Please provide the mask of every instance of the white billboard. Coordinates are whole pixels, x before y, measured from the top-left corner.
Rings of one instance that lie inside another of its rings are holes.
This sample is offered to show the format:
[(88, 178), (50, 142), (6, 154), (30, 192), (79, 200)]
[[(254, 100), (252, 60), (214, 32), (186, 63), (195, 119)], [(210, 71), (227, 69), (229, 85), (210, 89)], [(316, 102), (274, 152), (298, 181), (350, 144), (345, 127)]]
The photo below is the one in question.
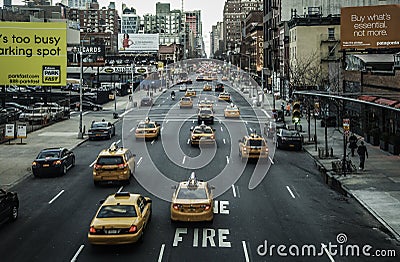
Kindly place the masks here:
[(118, 34), (118, 49), (120, 53), (139, 52), (158, 52), (159, 48), (159, 34)]

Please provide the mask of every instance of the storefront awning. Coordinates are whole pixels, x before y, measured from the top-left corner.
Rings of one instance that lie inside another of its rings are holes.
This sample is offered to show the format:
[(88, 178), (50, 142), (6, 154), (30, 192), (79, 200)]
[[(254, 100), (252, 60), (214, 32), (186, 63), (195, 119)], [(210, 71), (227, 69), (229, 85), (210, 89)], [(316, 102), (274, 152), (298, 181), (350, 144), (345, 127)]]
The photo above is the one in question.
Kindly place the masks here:
[(365, 95), (361, 95), (363, 96), (359, 96), (358, 99), (361, 100), (370, 102), (374, 102), (377, 98), (378, 100), (378, 97)]
[(374, 102), (382, 105), (393, 106), (399, 102), (400, 101), (394, 100), (393, 100), (382, 98), (380, 98), (378, 99)]

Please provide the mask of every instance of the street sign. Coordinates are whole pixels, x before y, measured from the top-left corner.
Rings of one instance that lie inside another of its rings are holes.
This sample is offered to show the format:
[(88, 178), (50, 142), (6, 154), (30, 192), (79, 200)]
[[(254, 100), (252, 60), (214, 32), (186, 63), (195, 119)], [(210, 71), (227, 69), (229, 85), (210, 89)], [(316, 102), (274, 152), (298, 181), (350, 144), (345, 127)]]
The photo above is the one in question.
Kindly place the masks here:
[(27, 128), (26, 124), (18, 124), (17, 127), (17, 138), (27, 138)]

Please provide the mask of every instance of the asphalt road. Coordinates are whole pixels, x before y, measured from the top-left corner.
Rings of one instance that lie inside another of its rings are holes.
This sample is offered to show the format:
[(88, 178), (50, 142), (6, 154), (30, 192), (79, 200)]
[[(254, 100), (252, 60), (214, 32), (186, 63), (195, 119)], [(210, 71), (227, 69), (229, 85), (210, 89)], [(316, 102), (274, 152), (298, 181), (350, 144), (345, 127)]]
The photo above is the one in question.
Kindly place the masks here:
[[(379, 224), (352, 199), (348, 199), (328, 188), (321, 182), (313, 161), (306, 152), (276, 150), (269, 140), (270, 159), (262, 162), (242, 162), (238, 155), (238, 139), (248, 131), (262, 132), (256, 116), (263, 113), (255, 110), (237, 93), (232, 94), (234, 102), (240, 107), (243, 116), (242, 121), (223, 119), (224, 103), (217, 102), (215, 114), (216, 145), (203, 148), (191, 147), (188, 141), (191, 126), (196, 125), (196, 109), (179, 109), (175, 104), (184, 93), (177, 92), (177, 100), (171, 101), (168, 92), (160, 96), (150, 111), (145, 108), (134, 109), (116, 124), (117, 135), (110, 140), (86, 142), (74, 150), (76, 157), (76, 166), (68, 172), (66, 176), (54, 178), (28, 178), (14, 187), (20, 198), (20, 216), (15, 223), (9, 223), (0, 227), (0, 261), (50, 261), (256, 261), (398, 261), (394, 258), (365, 257), (361, 253), (366, 244), (371, 246), (367, 251), (371, 254), (377, 250), (400, 252), (399, 246), (386, 235)], [(119, 190), (140, 193), (153, 199), (153, 216), (145, 234), (144, 243), (126, 246), (92, 247), (87, 240), (89, 224), (99, 205), (99, 200)], [(213, 223), (170, 223), (169, 204), (173, 185), (188, 178), (193, 171), (199, 179), (208, 180), (215, 186), (215, 218)], [(135, 153), (137, 166), (134, 180), (127, 186), (118, 185), (94, 187), (91, 175), (91, 165), (101, 150), (118, 140)], [(138, 121), (147, 115), (162, 124), (162, 139), (151, 141), (135, 141), (134, 129)], [(357, 246), (361, 256), (351, 255)], [(194, 86), (199, 92), (203, 85), (195, 82)], [(314, 246), (316, 255), (307, 255), (308, 251), (312, 253)], [(333, 256), (328, 254), (329, 247)], [(325, 249), (320, 244), (327, 244)]]

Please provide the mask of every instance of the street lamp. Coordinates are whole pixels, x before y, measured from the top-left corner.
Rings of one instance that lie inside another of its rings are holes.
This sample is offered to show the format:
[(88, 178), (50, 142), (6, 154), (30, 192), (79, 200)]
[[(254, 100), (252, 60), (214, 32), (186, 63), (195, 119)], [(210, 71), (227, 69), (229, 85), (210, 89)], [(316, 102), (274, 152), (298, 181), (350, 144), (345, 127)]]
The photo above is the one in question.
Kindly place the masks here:
[(80, 114), (79, 115), (79, 130), (78, 137), (79, 139), (83, 139), (83, 123), (82, 125), (83, 118), (82, 120), (83, 116), (82, 109), (83, 109), (82, 105), (83, 99), (83, 91), (82, 93), (83, 85), (83, 56), (82, 47), (79, 53), (80, 55), (80, 89), (79, 98), (80, 96), (79, 110)]

